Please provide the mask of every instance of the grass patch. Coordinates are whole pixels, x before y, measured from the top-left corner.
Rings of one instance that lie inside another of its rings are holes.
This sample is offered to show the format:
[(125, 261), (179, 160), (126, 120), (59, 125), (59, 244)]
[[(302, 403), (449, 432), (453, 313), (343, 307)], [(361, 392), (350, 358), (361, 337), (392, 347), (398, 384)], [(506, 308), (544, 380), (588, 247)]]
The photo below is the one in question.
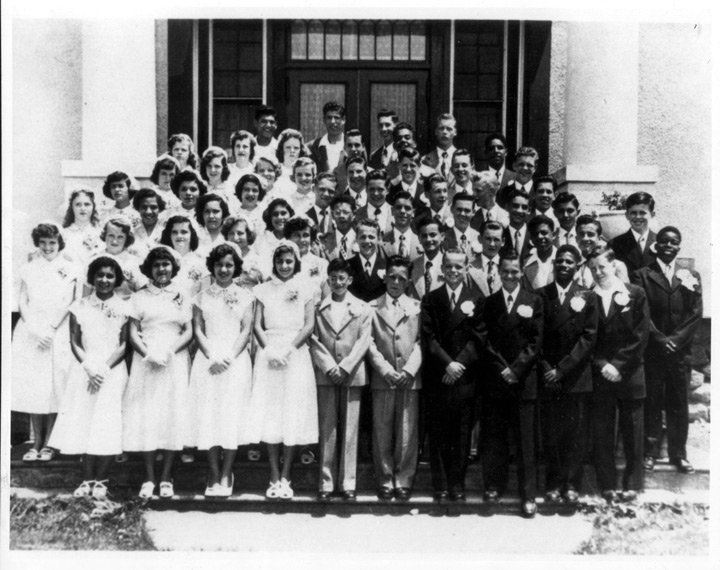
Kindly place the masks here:
[(701, 505), (677, 504), (619, 504), (590, 504), (581, 509), (587, 514), (594, 517), (593, 533), (590, 539), (582, 543), (575, 553), (586, 555), (609, 554), (662, 555), (709, 555), (709, 507)]
[(97, 501), (90, 498), (75, 498), (53, 497), (42, 499), (19, 498), (11, 495), (10, 502), (10, 550), (156, 550), (147, 530), (142, 513), (142, 503), (137, 500), (116, 503), (109, 501)]

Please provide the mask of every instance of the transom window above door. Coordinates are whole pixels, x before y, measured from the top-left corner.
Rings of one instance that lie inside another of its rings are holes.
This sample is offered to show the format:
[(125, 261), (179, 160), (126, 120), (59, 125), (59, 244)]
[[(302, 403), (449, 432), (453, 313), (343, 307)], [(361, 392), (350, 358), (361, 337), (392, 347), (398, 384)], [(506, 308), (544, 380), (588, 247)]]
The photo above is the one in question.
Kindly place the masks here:
[(290, 59), (296, 61), (427, 61), (427, 24), (421, 21), (359, 20), (294, 20), (291, 26)]

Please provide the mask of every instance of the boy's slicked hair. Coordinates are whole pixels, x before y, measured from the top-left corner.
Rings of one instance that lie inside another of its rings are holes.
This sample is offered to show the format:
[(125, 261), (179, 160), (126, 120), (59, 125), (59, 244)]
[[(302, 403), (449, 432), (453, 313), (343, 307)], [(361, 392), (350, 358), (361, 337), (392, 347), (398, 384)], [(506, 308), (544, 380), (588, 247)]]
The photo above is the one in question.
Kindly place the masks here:
[(547, 175), (542, 175), (544, 176), (537, 177), (534, 182), (534, 186), (537, 187), (538, 184), (543, 183), (551, 183), (553, 191), (555, 194), (557, 191), (557, 182), (553, 176)]
[(529, 202), (530, 198), (529, 194), (522, 188), (515, 187), (510, 193), (507, 200), (511, 203), (514, 198), (519, 197), (523, 198)]
[(436, 172), (424, 180), (423, 184), (425, 192), (429, 193), (433, 190), (433, 185), (436, 184), (447, 183), (447, 179), (441, 174)]
[(516, 261), (520, 262), (520, 256), (514, 249), (508, 249), (500, 252), (500, 264), (504, 261)]
[(499, 231), (503, 232), (504, 228), (502, 224), (495, 220), (485, 220), (481, 225), (479, 235), (482, 236), (486, 230)]
[(327, 272), (328, 276), (334, 272), (343, 272), (352, 277), (355, 275), (350, 264), (348, 260), (341, 258), (343, 257), (338, 257), (329, 261)]
[(413, 198), (412, 194), (404, 190), (399, 190), (401, 191), (396, 192), (394, 198), (393, 196), (393, 200), (392, 205), (394, 206), (397, 201), (401, 199), (409, 200), (412, 202)]
[(419, 165), (421, 161), (421, 156), (418, 150), (414, 148), (404, 148), (398, 152), (398, 162), (402, 161), (402, 159), (407, 158), (412, 160)]
[(411, 273), (412, 263), (409, 258), (398, 255), (393, 255), (388, 257), (386, 261), (386, 271), (393, 267), (403, 267), (408, 270), (408, 275)]
[(383, 168), (379, 168), (381, 169), (374, 170), (368, 173), (366, 179), (366, 184), (369, 184), (370, 181), (377, 180), (382, 180), (387, 186), (388, 176), (388, 172)]
[(467, 253), (463, 250), (459, 248), (455, 247), (456, 248), (450, 248), (443, 252), (442, 263), (444, 264), (448, 255), (455, 254), (464, 255), (466, 265), (469, 261)]
[(436, 122), (435, 127), (439, 126), (440, 122), (446, 120), (451, 120), (455, 122), (456, 122), (456, 118), (450, 113), (442, 113), (436, 118)]
[(356, 128), (352, 129), (350, 129), (345, 132), (345, 139), (349, 138), (350, 137), (360, 137), (362, 140), (362, 134), (360, 130)]
[(399, 117), (395, 111), (386, 109), (382, 109), (376, 114), (376, 118), (379, 122), (379, 120), (384, 117), (389, 117), (395, 123), (399, 123)]
[(500, 140), (507, 149), (507, 142), (506, 138), (502, 133), (496, 132), (497, 133), (492, 133), (487, 136), (484, 141), (484, 146), (486, 150), (493, 140)]
[(412, 134), (414, 140), (416, 135), (414, 127), (407, 122), (400, 122), (396, 124), (393, 130), (393, 140), (396, 140), (399, 131), (404, 130), (409, 130)]
[(606, 244), (599, 244), (592, 249), (588, 254), (586, 258), (588, 262), (592, 259), (603, 256), (606, 256), (609, 261), (615, 261), (615, 254), (613, 250)]
[(361, 218), (355, 222), (355, 227), (356, 233), (359, 233), (359, 227), (373, 228), (375, 230), (378, 237), (379, 238), (381, 234), (380, 226), (377, 220), (369, 218)]
[(262, 117), (266, 116), (270, 116), (277, 117), (277, 112), (275, 108), (271, 106), (264, 105), (257, 109), (254, 115), (254, 120), (259, 121)]
[(639, 205), (646, 205), (652, 213), (654, 211), (655, 205), (655, 201), (652, 195), (646, 192), (640, 191), (632, 194), (627, 198), (626, 203), (626, 210), (634, 206)]
[(354, 198), (348, 194), (342, 193), (334, 196), (329, 205), (331, 211), (334, 210), (335, 206), (339, 204), (348, 204), (353, 212), (355, 211), (356, 207), (356, 202)]
[(461, 192), (457, 192), (452, 199), (452, 206), (453, 208), (458, 201), (468, 201), (474, 204), (475, 200), (473, 195), (468, 193)]
[(470, 165), (474, 167), (474, 160), (471, 153), (468, 149), (464, 148), (458, 148), (454, 153), (451, 161), (451, 165), (453, 163), (456, 157), (468, 156), (466, 157), (468, 157), (470, 161)]
[(580, 263), (582, 257), (580, 253), (576, 247), (570, 244), (564, 244), (559, 246), (556, 253), (556, 258), (565, 253), (570, 253), (573, 257), (575, 259), (576, 263)]
[(592, 216), (587, 214), (581, 214), (576, 220), (575, 225), (576, 229), (583, 225), (588, 225), (592, 224), (597, 228), (598, 236), (602, 236), (603, 230), (601, 222)]
[(521, 156), (525, 156), (533, 158), (536, 164), (539, 159), (539, 154), (535, 148), (528, 146), (523, 146), (518, 149), (515, 155), (515, 161), (517, 161)]
[(542, 225), (546, 225), (550, 227), (551, 231), (555, 231), (555, 224), (552, 218), (542, 214), (538, 214), (531, 219), (528, 224), (528, 230), (533, 233)]
[(346, 115), (346, 111), (344, 106), (335, 101), (329, 101), (324, 104), (323, 109), (323, 116), (330, 112), (338, 112), (343, 119)]
[(337, 178), (334, 173), (330, 172), (322, 172), (317, 175), (316, 182), (317, 183), (322, 180), (328, 180), (337, 185)]
[(576, 196), (572, 193), (568, 192), (560, 192), (555, 198), (552, 203), (553, 210), (563, 204), (571, 202), (579, 211), (580, 206), (579, 201)]

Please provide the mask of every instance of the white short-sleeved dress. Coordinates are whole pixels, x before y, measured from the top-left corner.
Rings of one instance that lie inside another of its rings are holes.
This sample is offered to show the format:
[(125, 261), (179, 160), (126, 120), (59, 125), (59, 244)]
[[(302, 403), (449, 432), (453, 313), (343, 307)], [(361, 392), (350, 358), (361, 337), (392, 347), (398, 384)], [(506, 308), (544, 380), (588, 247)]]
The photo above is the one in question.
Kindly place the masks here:
[[(249, 352), (246, 347), (223, 374), (211, 375), (209, 369), (211, 363), (201, 350), (197, 350), (190, 377), (189, 401), (191, 433), (186, 445), (202, 449), (209, 449), (214, 446), (220, 446), (226, 449), (233, 449), (240, 445), (250, 443), (246, 431), (252, 384), (252, 368)], [(195, 305), (202, 313), (205, 325), (205, 332), (211, 351), (228, 355), (241, 331), (241, 323), (247, 309), (253, 305), (254, 297), (250, 292), (233, 283), (225, 289), (214, 283), (199, 293), (195, 300)]]
[[(132, 293), (147, 285), (148, 279), (140, 270), (142, 260), (125, 249), (119, 254), (112, 254), (105, 251), (97, 254), (92, 258), (104, 257), (108, 257), (118, 262), (122, 271), (124, 278), (123, 283), (115, 289), (115, 295), (124, 300), (128, 300)], [(86, 289), (92, 290), (92, 285), (85, 283)]]
[[(127, 368), (124, 359), (111, 369), (109, 377), (105, 378), (99, 390), (92, 395), (88, 390), (88, 375), (80, 362), (74, 359), (68, 378), (68, 383), (57, 420), (49, 444), (66, 454), (116, 455), (122, 452), (122, 401), (128, 377)], [(129, 304), (116, 295), (104, 301), (94, 294), (75, 302), (70, 309), (82, 332), (82, 344), (87, 358), (97, 362), (105, 362), (117, 348), (122, 327), (127, 322)]]
[(329, 293), (329, 287), (327, 284), (327, 270), (329, 262), (325, 259), (308, 252), (301, 259), (301, 275), (304, 276), (313, 288), (316, 304), (320, 303), (321, 299)]
[[(259, 349), (256, 356), (249, 422), (250, 441), (254, 443), (260, 441), (271, 444), (300, 445), (312, 444), (318, 442), (318, 416), (315, 378), (308, 346), (304, 344), (298, 350), (293, 350), (287, 366), (281, 369), (270, 368), (265, 350)], [(275, 276), (270, 281), (258, 285), (253, 292), (262, 305), (264, 325), (269, 347), (276, 347), (289, 344), (304, 326), (304, 305), (313, 299), (313, 291), (304, 278), (296, 276), (284, 283)]]
[(65, 248), (62, 253), (63, 257), (68, 257), (77, 264), (78, 270), (81, 273), (87, 270), (87, 265), (91, 259), (104, 249), (105, 246), (100, 239), (100, 228), (88, 224), (81, 227), (74, 223), (68, 227), (63, 229), (63, 235), (65, 242)]
[(56, 330), (52, 344), (47, 350), (38, 347), (38, 338), (33, 331), (44, 331), (48, 326), (58, 324), (50, 321), (57, 318), (60, 310), (68, 308), (72, 302), (77, 280), (77, 270), (72, 262), (60, 255), (48, 262), (44, 257), (37, 257), (20, 269), (20, 280), (27, 287), (28, 303), (27, 311), (19, 321), (13, 333), (12, 348), (12, 381), (11, 410), (33, 414), (57, 413), (65, 388), (71, 358), (68, 319), (64, 318)]
[[(190, 359), (188, 350), (184, 349), (178, 353), (172, 354), (165, 366), (158, 366), (147, 361), (137, 352), (133, 356), (130, 376), (123, 400), (123, 446), (125, 451), (151, 451), (159, 449), (181, 450), (188, 440), (187, 430), (191, 428), (188, 423), (187, 398)], [(150, 352), (169, 349), (182, 333), (182, 325), (191, 326), (192, 311), (190, 299), (171, 283), (166, 288), (158, 288), (151, 282), (147, 287), (134, 294), (131, 299), (130, 316), (138, 321), (143, 340)]]
[(210, 274), (206, 265), (206, 257), (201, 254), (200, 249), (193, 252), (189, 252), (180, 259), (180, 268), (173, 282), (180, 292), (187, 296), (191, 299), (200, 292), (202, 283), (206, 282)]

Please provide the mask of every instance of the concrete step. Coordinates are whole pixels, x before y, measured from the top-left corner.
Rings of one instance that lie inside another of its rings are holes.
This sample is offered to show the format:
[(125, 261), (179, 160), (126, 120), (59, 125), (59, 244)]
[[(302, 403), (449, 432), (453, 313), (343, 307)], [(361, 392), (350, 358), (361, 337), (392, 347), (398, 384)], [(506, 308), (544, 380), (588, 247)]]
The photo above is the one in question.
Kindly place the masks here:
[[(24, 462), (20, 459), (29, 446), (22, 444), (11, 449), (11, 485), (17, 487), (42, 488), (74, 488), (81, 479), (81, 462), (79, 456), (61, 456), (50, 462)], [(666, 459), (657, 462), (654, 472), (645, 472), (645, 488), (681, 492), (710, 489), (709, 456), (705, 457), (700, 454), (689, 453), (689, 458), (696, 468), (695, 473), (684, 475), (668, 464)], [(269, 467), (265, 461), (253, 462), (245, 460), (245, 454), (239, 453), (234, 469), (237, 490), (264, 493), (268, 483)], [(180, 492), (191, 493), (204, 489), (206, 483), (207, 465), (204, 452), (195, 452), (196, 462), (189, 464), (182, 464), (178, 457), (174, 471), (175, 488)], [(111, 468), (110, 483), (112, 487), (138, 489), (144, 480), (144, 470), (141, 455), (130, 453), (128, 463), (114, 463)], [(298, 492), (314, 493), (317, 489), (318, 468), (317, 463), (305, 465), (299, 463), (293, 466), (293, 488)], [(359, 462), (357, 476), (357, 489), (361, 492), (374, 493), (376, 487), (372, 463)], [(482, 489), (482, 467), (478, 461), (469, 466), (466, 481), (468, 491), (480, 493)], [(429, 464), (419, 463), (414, 488), (415, 492), (432, 491)], [(596, 490), (594, 471), (590, 465), (586, 466), (582, 490), (593, 494)], [(516, 470), (511, 466), (508, 493), (514, 494), (517, 484)], [(544, 470), (541, 464), (538, 472), (539, 492), (544, 493)], [(622, 461), (618, 460), (620, 473), (623, 466)]]

